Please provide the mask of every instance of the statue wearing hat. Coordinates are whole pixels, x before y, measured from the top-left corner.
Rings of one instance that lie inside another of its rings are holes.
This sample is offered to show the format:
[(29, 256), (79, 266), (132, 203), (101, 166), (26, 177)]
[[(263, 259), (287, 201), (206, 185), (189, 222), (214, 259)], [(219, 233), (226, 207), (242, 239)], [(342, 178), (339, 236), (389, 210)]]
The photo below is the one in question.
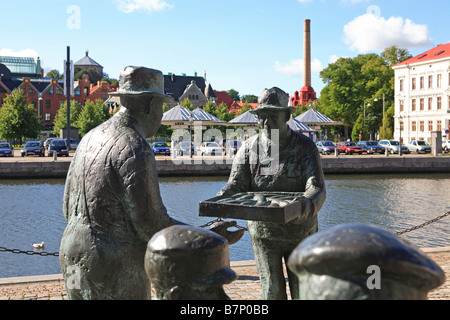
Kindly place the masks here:
[(445, 280), (445, 275), (441, 268), (414, 245), (390, 232), (370, 224), (352, 223), (338, 225), (312, 235), (299, 244), (288, 260), (288, 267), (297, 274), (302, 284), (298, 297), (302, 300), (425, 300), (429, 291), (441, 285)]
[[(288, 192), (303, 193), (299, 200), (301, 204), (301, 211), (298, 217), (291, 221), (284, 223), (260, 221), (251, 221), (247, 222), (262, 288), (262, 298), (277, 300), (287, 299), (286, 286), (283, 270), (283, 258), (286, 263), (290, 254), (301, 241), (318, 230), (318, 224), (317, 213), (323, 205), (326, 195), (324, 178), (319, 155), (317, 148), (312, 140), (300, 133), (292, 131), (286, 123), (289, 119), (293, 108), (288, 106), (288, 97), (286, 93), (277, 87), (265, 89), (258, 98), (258, 108), (252, 111), (258, 116), (258, 121), (261, 128), (260, 132), (246, 141), (236, 154), (228, 182), (217, 195), (229, 197), (238, 193), (267, 191), (272, 192)], [(298, 278), (288, 270), (289, 285), (292, 296), (296, 297), (298, 290)]]
[[(119, 90), (113, 94), (120, 97), (121, 105), (119, 112), (84, 136), (71, 162), (67, 176), (63, 200), (63, 213), (67, 223), (60, 245), (60, 263), (69, 299), (150, 299), (150, 283), (146, 274), (143, 263), (147, 243), (154, 234), (167, 227), (182, 223), (170, 217), (161, 199), (154, 155), (146, 139), (157, 131), (161, 123), (163, 101), (171, 101), (171, 97), (164, 94), (164, 80), (161, 71), (147, 68), (130, 66), (123, 69), (120, 75)], [(227, 222), (217, 228), (217, 232), (222, 232), (226, 236), (229, 232), (225, 229), (234, 222)], [(75, 285), (68, 282), (76, 278)]]
[(162, 230), (154, 235), (148, 243), (145, 259), (145, 268), (156, 294), (156, 300), (229, 300), (222, 285), (230, 283), (238, 277), (230, 267), (228, 244), (227, 240), (216, 233), (196, 227), (179, 225), (175, 225)]

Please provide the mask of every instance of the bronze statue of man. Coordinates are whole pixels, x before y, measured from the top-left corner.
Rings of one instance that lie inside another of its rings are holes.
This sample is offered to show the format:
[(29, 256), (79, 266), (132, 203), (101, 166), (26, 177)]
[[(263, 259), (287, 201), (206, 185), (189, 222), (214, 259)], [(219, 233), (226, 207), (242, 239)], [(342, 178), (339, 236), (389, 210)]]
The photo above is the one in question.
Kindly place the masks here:
[[(150, 299), (150, 284), (144, 268), (144, 259), (147, 243), (154, 234), (167, 227), (182, 223), (170, 217), (161, 199), (155, 158), (146, 138), (150, 137), (157, 131), (161, 124), (163, 102), (171, 100), (164, 92), (164, 79), (160, 71), (143, 67), (130, 67), (123, 68), (120, 75), (118, 91), (113, 94), (120, 96), (121, 108), (114, 116), (85, 135), (81, 141), (70, 165), (66, 180), (63, 202), (63, 214), (68, 222), (60, 245), (60, 263), (65, 280), (69, 299)], [(67, 281), (76, 278), (76, 285)]]
[(148, 243), (145, 259), (145, 268), (155, 291), (155, 299), (160, 300), (230, 300), (224, 290), (223, 285), (230, 283), (238, 277), (230, 267), (229, 249), (227, 240), (216, 233), (201, 228), (183, 225), (174, 225), (160, 231), (153, 236)]
[[(318, 231), (318, 224), (317, 213), (323, 205), (326, 195), (324, 177), (317, 148), (312, 140), (300, 133), (290, 129), (287, 123), (294, 108), (288, 107), (288, 95), (280, 89), (275, 87), (270, 89), (265, 89), (258, 98), (258, 108), (252, 111), (257, 115), (261, 131), (247, 140), (241, 147), (235, 157), (228, 182), (217, 196), (231, 196), (238, 193), (257, 191), (304, 193), (300, 199), (301, 205), (301, 211), (298, 217), (286, 223), (280, 223), (261, 221), (247, 221), (257, 268), (261, 282), (263, 299), (280, 300), (287, 299), (286, 286), (283, 270), (283, 258), (286, 263), (289, 256), (296, 246), (305, 238)], [(296, 299), (298, 290), (298, 278), (288, 270), (289, 285), (292, 297)]]

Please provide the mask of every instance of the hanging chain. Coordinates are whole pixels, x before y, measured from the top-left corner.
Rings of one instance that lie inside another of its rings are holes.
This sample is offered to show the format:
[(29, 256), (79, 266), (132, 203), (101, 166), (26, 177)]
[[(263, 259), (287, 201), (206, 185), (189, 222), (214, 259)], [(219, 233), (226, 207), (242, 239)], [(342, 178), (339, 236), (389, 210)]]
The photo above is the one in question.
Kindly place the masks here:
[[(16, 249), (8, 249), (4, 247), (0, 247), (0, 252), (10, 252), (16, 254), (36, 255), (45, 256), (59, 256), (59, 252), (55, 252), (51, 253), (43, 251), (25, 250), (27, 251)], [(414, 227), (409, 228), (399, 232), (396, 232), (396, 235), (401, 235), (405, 233), (413, 231), (426, 226), (439, 220), (445, 217), (450, 216), (450, 211), (436, 218)], [(211, 221), (199, 227), (203, 228), (209, 226), (215, 223), (224, 221), (220, 218)], [(236, 225), (237, 228), (242, 229), (246, 229), (246, 228)]]
[(426, 226), (443, 218), (450, 215), (450, 211), (436, 218), (426, 222), (420, 225), (410, 228), (404, 230), (400, 232), (397, 232), (396, 235), (400, 235), (406, 233), (420, 228)]
[(27, 251), (16, 249), (9, 249), (2, 247), (0, 247), (0, 252), (10, 252), (15, 254), (19, 254), (23, 253), (27, 255), (31, 255), (50, 256), (59, 256), (59, 252), (49, 253), (44, 251), (40, 251), (28, 250)]

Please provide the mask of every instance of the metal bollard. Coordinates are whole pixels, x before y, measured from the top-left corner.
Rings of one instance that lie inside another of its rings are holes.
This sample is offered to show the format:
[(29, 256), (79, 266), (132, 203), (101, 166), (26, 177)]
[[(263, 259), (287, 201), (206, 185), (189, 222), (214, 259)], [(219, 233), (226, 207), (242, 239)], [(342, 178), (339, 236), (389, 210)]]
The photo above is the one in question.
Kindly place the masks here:
[(337, 147), (334, 152), (335, 153), (335, 157), (338, 157), (339, 155), (339, 151)]
[(385, 148), (385, 156), (388, 157), (389, 156), (389, 152), (387, 148)]
[(54, 152), (53, 155), (53, 160), (56, 161), (57, 159), (57, 152)]

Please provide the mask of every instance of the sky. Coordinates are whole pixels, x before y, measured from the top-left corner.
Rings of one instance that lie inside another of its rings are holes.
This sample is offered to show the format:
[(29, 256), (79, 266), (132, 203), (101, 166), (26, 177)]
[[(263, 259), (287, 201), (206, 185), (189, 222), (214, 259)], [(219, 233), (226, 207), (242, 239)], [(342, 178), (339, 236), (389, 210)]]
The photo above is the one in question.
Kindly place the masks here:
[(127, 65), (143, 66), (160, 70), (165, 74), (206, 75), (206, 79), (217, 92), (232, 89), (242, 94), (258, 95), (266, 88), (277, 86), (291, 95), (303, 87), (303, 24), (305, 19), (311, 19), (312, 85), (318, 96), (324, 86), (319, 72), (340, 57), (355, 57), (359, 54), (380, 53), (392, 44), (407, 49), (413, 56), (428, 50), (437, 45), (450, 42), (450, 20), (448, 16), (450, 5), (449, 0), (266, 0), (42, 0), (0, 1), (0, 31), (2, 35), (0, 42), (0, 56), (16, 56), (39, 57), (46, 73), (53, 68), (63, 72), (63, 64), (69, 46), (71, 61), (79, 61), (89, 49), (89, 56), (104, 67), (104, 71), (111, 78), (119, 79), (120, 71)]

